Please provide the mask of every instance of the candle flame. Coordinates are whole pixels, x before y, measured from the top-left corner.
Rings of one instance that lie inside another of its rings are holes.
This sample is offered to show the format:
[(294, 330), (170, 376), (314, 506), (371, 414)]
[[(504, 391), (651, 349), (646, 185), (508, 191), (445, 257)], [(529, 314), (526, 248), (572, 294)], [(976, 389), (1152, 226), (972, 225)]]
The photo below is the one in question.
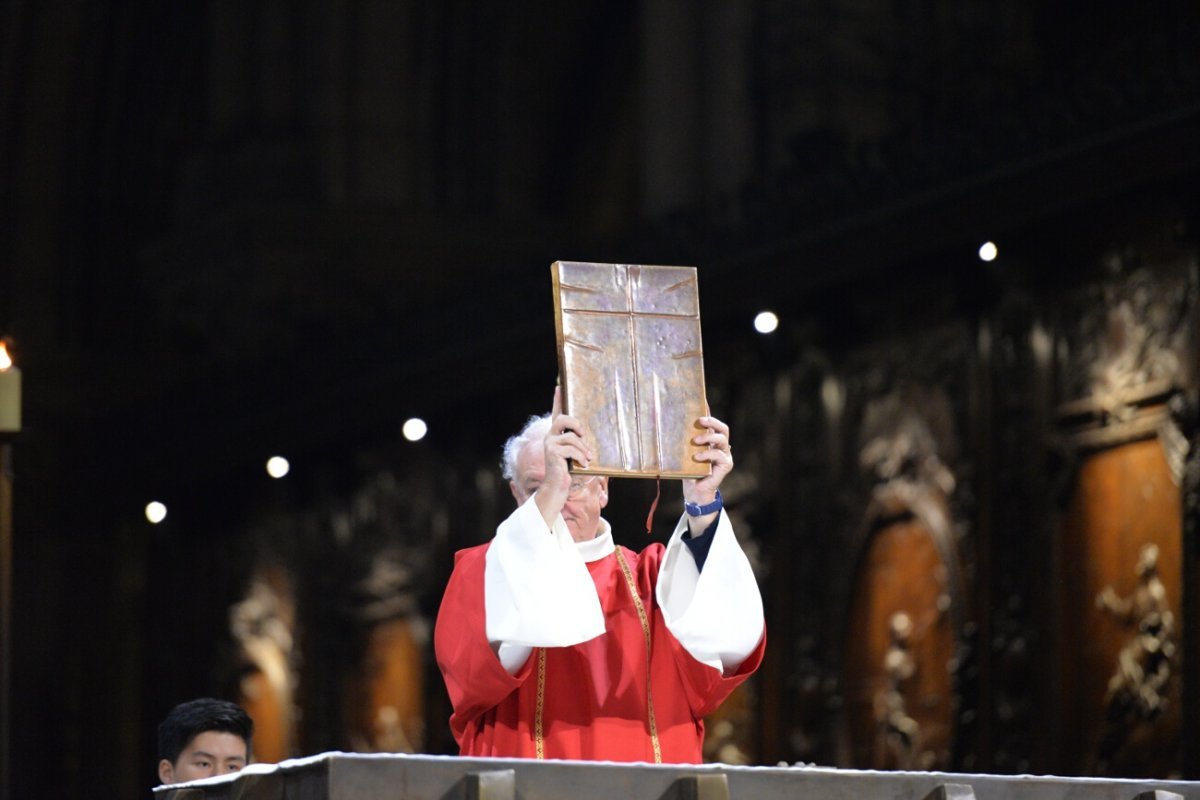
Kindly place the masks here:
[(7, 345), (4, 341), (0, 340), (0, 371), (7, 370), (13, 366), (13, 362), (11, 357), (8, 352)]

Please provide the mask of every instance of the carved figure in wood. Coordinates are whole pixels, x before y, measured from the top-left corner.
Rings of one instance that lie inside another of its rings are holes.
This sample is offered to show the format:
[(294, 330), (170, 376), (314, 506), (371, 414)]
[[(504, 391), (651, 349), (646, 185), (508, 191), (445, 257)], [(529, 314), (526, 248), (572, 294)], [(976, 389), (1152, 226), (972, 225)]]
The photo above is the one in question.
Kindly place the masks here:
[(1168, 603), (1165, 588), (1158, 574), (1159, 548), (1150, 542), (1141, 548), (1137, 565), (1138, 585), (1130, 596), (1121, 598), (1110, 584), (1096, 598), (1097, 607), (1108, 611), (1123, 623), (1136, 629), (1118, 653), (1117, 662), (1106, 693), (1106, 725), (1098, 750), (1097, 771), (1102, 773), (1123, 744), (1131, 725), (1156, 720), (1166, 708), (1176, 646), (1174, 640), (1174, 617)]
[(292, 755), (296, 677), (292, 662), (294, 609), (287, 578), (280, 568), (270, 567), (260, 571), (253, 579), (245, 597), (229, 609), (230, 631), (240, 651), (240, 659), (245, 667), (238, 686), (238, 701), (254, 719), (258, 727), (256, 750), (260, 760), (276, 762)]
[(916, 672), (916, 664), (909, 647), (913, 626), (910, 616), (903, 612), (895, 612), (889, 620), (890, 644), (882, 660), (887, 684), (875, 696), (875, 713), (877, 725), (875, 764), (884, 763), (889, 752), (899, 769), (913, 769), (916, 765), (915, 755), (919, 750), (920, 724), (908, 714), (902, 687)]

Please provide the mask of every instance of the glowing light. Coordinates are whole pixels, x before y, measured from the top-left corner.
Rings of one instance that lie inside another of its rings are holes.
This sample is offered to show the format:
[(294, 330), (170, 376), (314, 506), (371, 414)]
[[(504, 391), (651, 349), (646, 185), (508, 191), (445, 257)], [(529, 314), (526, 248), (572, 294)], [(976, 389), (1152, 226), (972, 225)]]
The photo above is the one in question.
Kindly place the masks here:
[(167, 508), (163, 503), (156, 501), (152, 501), (145, 506), (145, 515), (148, 521), (153, 524), (159, 524), (167, 517)]
[(9, 341), (0, 336), (0, 433), (15, 433), (21, 431), (21, 410), (22, 380), (21, 371), (15, 364), (9, 352)]
[(842, 412), (845, 402), (845, 390), (841, 382), (835, 376), (826, 376), (822, 382), (821, 389), (822, 402), (830, 416), (837, 416)]
[(986, 262), (991, 262), (998, 256), (998, 248), (992, 241), (988, 241), (980, 246), (978, 253), (980, 259)]
[(290, 470), (290, 464), (286, 458), (279, 456), (272, 456), (266, 463), (266, 472), (273, 478), (278, 479), (287, 475)]
[(763, 311), (756, 315), (754, 319), (754, 326), (757, 331), (762, 334), (768, 334), (773, 332), (777, 329), (779, 322), (777, 315), (769, 311)]
[(422, 419), (414, 417), (407, 420), (402, 427), (402, 434), (406, 440), (414, 442), (421, 440), (426, 434), (428, 430), (426, 423)]

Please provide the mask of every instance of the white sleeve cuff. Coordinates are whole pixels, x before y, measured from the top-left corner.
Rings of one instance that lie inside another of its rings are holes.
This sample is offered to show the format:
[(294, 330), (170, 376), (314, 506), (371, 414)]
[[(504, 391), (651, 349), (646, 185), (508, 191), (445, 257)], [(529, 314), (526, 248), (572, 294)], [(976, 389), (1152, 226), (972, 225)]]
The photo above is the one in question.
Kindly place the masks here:
[(722, 511), (703, 570), (698, 570), (695, 561), (681, 537), (687, 529), (687, 518), (682, 518), (668, 543), (656, 590), (667, 627), (684, 648), (697, 660), (723, 672), (734, 671), (757, 646), (764, 629), (764, 617), (760, 592), (748, 560), (737, 541), (726, 513)]
[(528, 660), (532, 652), (532, 648), (527, 646), (499, 643), (496, 652), (503, 668), (511, 675), (515, 675)]
[[(575, 645), (604, 633), (604, 619), (594, 583), (561, 516), (556, 518), (553, 529), (548, 529), (532, 496), (501, 524), (486, 554), (484, 582), (486, 634), (493, 646), (516, 645), (528, 647)], [(527, 654), (515, 666), (523, 664)]]

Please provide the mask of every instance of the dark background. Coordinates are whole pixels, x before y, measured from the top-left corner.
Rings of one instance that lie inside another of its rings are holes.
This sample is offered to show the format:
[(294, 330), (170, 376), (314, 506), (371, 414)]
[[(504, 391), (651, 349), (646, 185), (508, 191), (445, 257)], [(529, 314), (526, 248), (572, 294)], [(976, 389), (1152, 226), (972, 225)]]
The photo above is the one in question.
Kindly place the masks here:
[[(743, 522), (760, 560), (773, 642), (745, 739), (756, 763), (803, 760), (846, 764), (837, 742), (837, 629), (849, 582), (836, 577), (855, 551), (845, 476), (853, 471), (853, 435), (815, 437), (824, 374), (848, 376), (849, 407), (905, 382), (941, 385), (959, 418), (955, 467), (973, 630), (1028, 628), (1049, 658), (1055, 636), (1035, 610), (1050, 584), (1054, 500), (1040, 407), (1079, 396), (1057, 376), (1031, 401), (1037, 370), (1024, 356), (1035, 322), (1062, 333), (1104, 302), (1099, 275), (1112, 248), (1194, 265), (1200, 143), (1200, 9), (1192, 2), (1139, 7), (1117, 2), (729, 2), (664, 0), (522, 4), (228, 0), (201, 3), (13, 2), (0, 20), (0, 333), (11, 336), (24, 377), (25, 428), (16, 441), (11, 796), (145, 793), (153, 778), (153, 726), (175, 701), (229, 690), (228, 611), (257, 563), (276, 561), (292, 574), (305, 622), (297, 753), (347, 748), (336, 687), (355, 646), (338, 638), (338, 604), (390, 536), (421, 566), (407, 586), (420, 615), (431, 620), (452, 549), (483, 540), (508, 502), (493, 469), (503, 438), (549, 404), (556, 368), (548, 264), (557, 259), (698, 266), (710, 401), (738, 438)], [(1041, 662), (980, 655), (1007, 652), (986, 639), (958, 693), (970, 709), (948, 766), (985, 771), (1080, 771), (1039, 732), (1035, 711), (1055, 687), (1027, 681)], [(392, 527), (357, 523), (354, 547), (340, 545), (330, 522), (381, 472), (397, 477)], [(426, 751), (448, 752), (445, 700), (431, 672)], [(639, 483), (614, 498), (619, 528), (635, 530), (653, 490)], [(1195, 732), (1185, 732), (1170, 771), (1195, 770)], [(780, 332), (761, 338), (750, 321), (764, 307), (781, 314)], [(294, 465), (286, 482), (272, 483), (261, 464), (279, 452)], [(429, 422), (429, 437), (413, 446), (398, 435), (412, 414)], [(151, 528), (141, 510), (153, 498), (169, 505), (168, 522)], [(1000, 243), (1000, 261), (984, 266), (975, 251), (988, 238)], [(678, 507), (666, 501), (657, 535)]]

